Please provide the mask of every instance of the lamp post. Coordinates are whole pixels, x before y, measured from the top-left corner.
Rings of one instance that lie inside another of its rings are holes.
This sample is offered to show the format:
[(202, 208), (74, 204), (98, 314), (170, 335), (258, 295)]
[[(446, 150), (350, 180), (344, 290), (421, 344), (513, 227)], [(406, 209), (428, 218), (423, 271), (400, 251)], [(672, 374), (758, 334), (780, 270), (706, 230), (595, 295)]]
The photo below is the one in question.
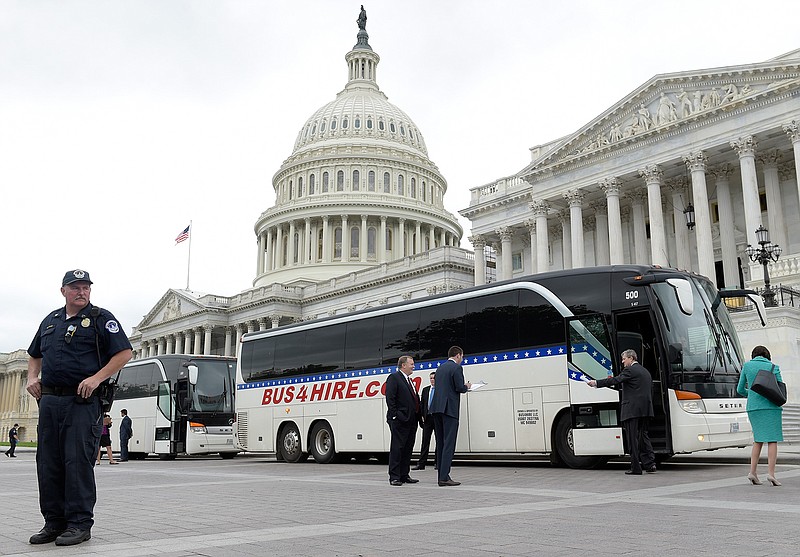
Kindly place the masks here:
[(782, 248), (778, 245), (774, 245), (770, 242), (768, 230), (762, 224), (755, 232), (760, 248), (756, 248), (748, 244), (745, 251), (747, 255), (753, 262), (760, 263), (763, 267), (764, 279), (765, 287), (762, 296), (764, 300), (765, 306), (773, 307), (777, 305), (775, 300), (776, 294), (771, 288), (768, 270), (768, 265), (772, 262), (777, 262), (782, 252)]
[(683, 211), (686, 221), (687, 228), (691, 231), (696, 226), (695, 217), (695, 212), (693, 204), (689, 203)]

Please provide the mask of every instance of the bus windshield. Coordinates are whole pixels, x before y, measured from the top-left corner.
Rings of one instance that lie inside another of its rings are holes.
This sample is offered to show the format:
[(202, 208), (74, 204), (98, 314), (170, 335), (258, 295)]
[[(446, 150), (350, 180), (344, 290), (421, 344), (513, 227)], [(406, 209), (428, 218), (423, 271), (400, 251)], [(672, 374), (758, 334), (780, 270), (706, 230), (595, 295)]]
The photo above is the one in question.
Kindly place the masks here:
[(677, 349), (671, 363), (673, 372), (699, 372), (703, 374), (705, 382), (713, 381), (715, 377), (738, 376), (741, 366), (738, 346), (731, 322), (724, 305), (718, 302), (715, 309), (711, 301), (717, 297), (711, 285), (699, 281), (691, 280), (692, 290), (695, 302), (692, 314), (688, 315), (682, 311), (672, 286), (665, 283), (655, 283), (652, 288), (656, 298), (656, 304), (664, 320), (666, 341)]
[(235, 379), (235, 362), (227, 361), (214, 361), (196, 360), (192, 362), (198, 366), (199, 370), (197, 382), (192, 389), (192, 411), (196, 412), (219, 413), (223, 412), (230, 413), (234, 412), (234, 390), (233, 386)]

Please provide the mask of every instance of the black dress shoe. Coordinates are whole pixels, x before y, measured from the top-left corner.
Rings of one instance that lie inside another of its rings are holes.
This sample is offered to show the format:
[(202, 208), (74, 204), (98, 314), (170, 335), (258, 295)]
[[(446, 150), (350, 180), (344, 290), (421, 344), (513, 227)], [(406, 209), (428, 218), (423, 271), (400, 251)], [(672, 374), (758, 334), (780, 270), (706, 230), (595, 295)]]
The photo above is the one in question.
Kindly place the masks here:
[(628, 470), (624, 472), (627, 475), (642, 475), (642, 471), (638, 471)]
[(404, 482), (400, 480), (390, 480), (389, 483), (393, 486), (402, 486)]
[(445, 481), (439, 481), (438, 484), (440, 487), (449, 486), (456, 486), (461, 485), (461, 482), (458, 482), (451, 479), (449, 479)]
[(55, 539), (55, 545), (60, 546), (65, 546), (76, 545), (88, 540), (91, 539), (91, 529), (81, 530), (71, 526)]
[(655, 465), (653, 465), (645, 470), (647, 473), (652, 474), (657, 473), (657, 469)]
[(41, 544), (50, 543), (56, 540), (64, 531), (64, 529), (52, 529), (45, 526), (37, 533), (32, 536), (29, 540), (29, 544)]
[(411, 470), (423, 470), (425, 469), (425, 465), (419, 465), (419, 464), (411, 468)]
[(420, 480), (409, 477), (407, 477), (403, 479), (403, 483), (411, 483), (409, 484), (419, 483), (419, 481)]

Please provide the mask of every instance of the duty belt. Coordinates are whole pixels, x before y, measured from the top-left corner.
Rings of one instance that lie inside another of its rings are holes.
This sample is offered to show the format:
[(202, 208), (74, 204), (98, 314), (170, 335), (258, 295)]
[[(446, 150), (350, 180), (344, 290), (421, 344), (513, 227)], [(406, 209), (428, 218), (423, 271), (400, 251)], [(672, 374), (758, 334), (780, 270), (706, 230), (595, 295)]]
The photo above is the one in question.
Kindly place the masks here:
[(42, 386), (41, 391), (43, 395), (66, 396), (73, 396), (77, 395), (78, 386), (56, 386), (52, 387), (48, 386)]

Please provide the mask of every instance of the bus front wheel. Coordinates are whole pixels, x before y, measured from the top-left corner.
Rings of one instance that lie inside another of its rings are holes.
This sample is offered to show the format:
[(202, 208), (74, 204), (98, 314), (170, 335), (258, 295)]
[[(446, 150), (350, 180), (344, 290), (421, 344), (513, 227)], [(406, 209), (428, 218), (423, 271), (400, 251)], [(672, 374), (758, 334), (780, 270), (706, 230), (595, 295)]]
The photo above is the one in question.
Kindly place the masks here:
[(601, 456), (575, 456), (574, 451), (573, 436), (570, 412), (563, 412), (557, 422), (554, 437), (554, 444), (555, 462), (570, 468), (585, 469), (596, 468), (603, 465), (608, 459)]
[(324, 464), (330, 463), (334, 461), (336, 457), (334, 438), (331, 426), (326, 422), (322, 421), (314, 425), (311, 435), (310, 448), (311, 453), (314, 459), (317, 463)]
[[(304, 455), (302, 448), (301, 435), (297, 426), (293, 423), (289, 423), (282, 428), (279, 441), (279, 450), (284, 461), (294, 463), (304, 460)], [(307, 458), (307, 453), (305, 453), (305, 458)]]
[(223, 459), (232, 459), (236, 456), (237, 452), (220, 452), (220, 457)]

